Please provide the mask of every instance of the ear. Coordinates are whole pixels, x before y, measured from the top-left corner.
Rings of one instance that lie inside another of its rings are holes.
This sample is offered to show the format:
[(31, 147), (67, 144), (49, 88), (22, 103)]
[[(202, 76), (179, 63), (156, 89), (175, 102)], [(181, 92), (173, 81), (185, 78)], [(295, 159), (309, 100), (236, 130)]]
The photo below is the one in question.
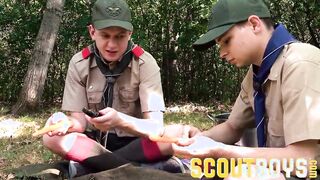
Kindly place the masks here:
[(96, 30), (92, 24), (91, 24), (87, 26), (89, 34), (92, 40), (95, 40), (95, 36)]
[(248, 24), (252, 29), (254, 33), (256, 33), (262, 31), (263, 25), (264, 25), (260, 18), (259, 17), (255, 15), (250, 15), (252, 16), (249, 16), (248, 20)]
[(134, 32), (129, 31), (129, 35), (128, 40), (130, 40), (133, 33)]

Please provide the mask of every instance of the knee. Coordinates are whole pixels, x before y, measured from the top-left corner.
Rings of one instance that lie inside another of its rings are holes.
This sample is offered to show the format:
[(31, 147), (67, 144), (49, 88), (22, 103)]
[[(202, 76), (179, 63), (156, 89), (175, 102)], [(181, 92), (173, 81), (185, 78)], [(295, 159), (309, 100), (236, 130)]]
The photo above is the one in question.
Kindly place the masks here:
[(44, 135), (42, 141), (43, 139), (43, 145), (51, 151), (61, 156), (65, 156), (65, 155), (72, 147), (77, 136), (77, 135), (73, 133), (62, 136), (53, 136), (51, 137), (47, 135)]
[(56, 147), (57, 142), (57, 138), (55, 136), (51, 137), (45, 134), (46, 135), (43, 135), (42, 139), (43, 145), (47, 148), (51, 150), (55, 148), (53, 147)]
[(61, 137), (55, 136), (49, 137), (51, 136), (45, 135), (43, 135), (42, 142), (43, 140), (43, 145), (48, 149), (54, 153), (58, 154), (62, 156), (64, 153), (61, 147)]
[(162, 155), (166, 156), (169, 155), (173, 155), (173, 149), (171, 144), (169, 143), (165, 143), (157, 142), (158, 147)]

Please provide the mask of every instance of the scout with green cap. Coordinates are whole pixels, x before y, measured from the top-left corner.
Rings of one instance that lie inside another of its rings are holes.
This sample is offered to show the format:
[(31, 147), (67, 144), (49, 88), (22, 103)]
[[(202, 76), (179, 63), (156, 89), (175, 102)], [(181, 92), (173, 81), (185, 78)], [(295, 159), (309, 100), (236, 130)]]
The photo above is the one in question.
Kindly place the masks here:
[(193, 45), (194, 49), (199, 50), (204, 50), (210, 47), (215, 44), (215, 39), (223, 34), (229, 30), (233, 26), (237, 23), (242, 22), (247, 20), (250, 15), (256, 15), (261, 18), (270, 18), (270, 13), (265, 3), (261, 0), (219, 0), (213, 8), (210, 17), (209, 16), (208, 32), (199, 38)]
[[(65, 85), (62, 105), (62, 109), (70, 114), (69, 118), (64, 118), (71, 121), (70, 126), (49, 132), (43, 136), (44, 145), (53, 152), (71, 161), (70, 166), (70, 177), (77, 176), (88, 172), (87, 166), (95, 172), (114, 168), (132, 162), (136, 165), (143, 163), (159, 163), (155, 168), (170, 171), (175, 170), (180, 167), (178, 162), (170, 161), (170, 166), (162, 165), (172, 153), (172, 148), (170, 144), (153, 142), (146, 138), (149, 134), (158, 132), (162, 127), (163, 122), (164, 102), (161, 82), (160, 69), (152, 55), (145, 51), (140, 47), (132, 42), (131, 37), (133, 29), (130, 10), (125, 0), (98, 0), (92, 6), (92, 23), (88, 27), (89, 33), (93, 43), (73, 56), (69, 64)], [(95, 111), (99, 117), (92, 117), (84, 114), (85, 108)], [(52, 118), (48, 118), (47, 125), (55, 124)], [(166, 169), (161, 167), (171, 167)]]
[(93, 5), (91, 12), (92, 12), (92, 24), (88, 26), (90, 35), (92, 39), (95, 43), (96, 50), (99, 50), (99, 54), (106, 60), (110, 62), (114, 62), (119, 61), (122, 56), (128, 51), (132, 48), (131, 35), (133, 30), (133, 26), (131, 23), (131, 13), (128, 4), (123, 0), (97, 0)]
[[(283, 24), (274, 25), (270, 17), (269, 11), (265, 3), (261, 0), (220, 0), (214, 5), (209, 19), (208, 32), (199, 38), (192, 46), (197, 50), (204, 50), (215, 44), (219, 46), (220, 58), (238, 67), (249, 66), (247, 74), (241, 84), (241, 90), (235, 102), (228, 120), (223, 123), (213, 127), (188, 141), (180, 144), (185, 146), (174, 146), (175, 154), (188, 157), (237, 159), (242, 158), (262, 158), (266, 160), (275, 159), (282, 162), (303, 157), (305, 161), (314, 160), (319, 160), (320, 154), (320, 130), (320, 49), (314, 46), (297, 41), (287, 30)], [(257, 145), (260, 148), (242, 147), (232, 145), (238, 142), (245, 131), (255, 126)], [(304, 174), (298, 173), (297, 166), (293, 171), (287, 172), (286, 177), (308, 178), (308, 171)], [(266, 167), (263, 174), (251, 174), (252, 179), (268, 179), (269, 171)], [(283, 177), (281, 167), (275, 174)], [(319, 163), (313, 163), (313, 165), (319, 167)], [(309, 169), (308, 163), (303, 168)], [(314, 169), (313, 174), (318, 174)]]

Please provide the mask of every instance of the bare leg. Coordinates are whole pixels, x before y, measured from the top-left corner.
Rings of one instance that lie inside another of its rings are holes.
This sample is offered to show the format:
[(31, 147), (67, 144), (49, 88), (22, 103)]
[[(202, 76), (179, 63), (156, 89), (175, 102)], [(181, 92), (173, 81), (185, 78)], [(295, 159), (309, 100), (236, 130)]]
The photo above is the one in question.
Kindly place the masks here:
[(66, 156), (71, 155), (71, 157), (77, 156), (81, 156), (79, 157), (74, 157), (77, 159), (71, 159), (77, 161), (85, 159), (94, 156), (99, 155), (103, 153), (108, 152), (105, 148), (98, 143), (93, 140), (89, 138), (85, 135), (80, 133), (69, 133), (71, 134), (67, 134), (64, 136), (55, 136), (51, 137), (47, 135), (43, 135), (43, 143), (48, 149), (64, 158), (69, 158)]

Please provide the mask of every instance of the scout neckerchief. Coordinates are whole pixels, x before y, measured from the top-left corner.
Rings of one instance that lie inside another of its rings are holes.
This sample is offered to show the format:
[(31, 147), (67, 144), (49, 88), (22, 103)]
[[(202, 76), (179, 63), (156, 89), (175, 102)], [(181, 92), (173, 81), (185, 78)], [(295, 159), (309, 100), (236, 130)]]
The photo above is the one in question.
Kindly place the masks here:
[(107, 107), (112, 107), (113, 101), (113, 87), (116, 80), (121, 74), (131, 61), (133, 56), (132, 50), (133, 46), (133, 42), (129, 40), (127, 49), (122, 58), (117, 64), (115, 68), (110, 70), (109, 65), (108, 65), (104, 62), (106, 62), (100, 54), (100, 53), (96, 47), (95, 43), (94, 46), (94, 53), (97, 65), (102, 73), (105, 77), (107, 80), (107, 85), (104, 91), (103, 100), (104, 106)]
[[(124, 54), (114, 69), (110, 69), (108, 64), (106, 64), (107, 61), (102, 57), (99, 51), (96, 46), (96, 44), (93, 45), (95, 59), (98, 67), (107, 80), (107, 84), (105, 90), (104, 89), (103, 102), (105, 107), (112, 107), (113, 101), (113, 88), (116, 80), (121, 74), (128, 66), (132, 59), (133, 55), (132, 50), (133, 46), (133, 42), (129, 40), (126, 52)], [(99, 140), (101, 144), (106, 148), (108, 132), (105, 132), (99, 131)]]
[(254, 94), (254, 99), (255, 119), (257, 131), (258, 145), (260, 147), (266, 147), (265, 126), (265, 95), (263, 91), (263, 85), (267, 78), (269, 74), (271, 68), (274, 63), (283, 49), (285, 45), (296, 41), (293, 36), (289, 33), (283, 25), (280, 24), (276, 26), (271, 38), (268, 43), (263, 57), (262, 63), (260, 67), (253, 65), (253, 73), (254, 71), (253, 80), (253, 87), (255, 91)]

